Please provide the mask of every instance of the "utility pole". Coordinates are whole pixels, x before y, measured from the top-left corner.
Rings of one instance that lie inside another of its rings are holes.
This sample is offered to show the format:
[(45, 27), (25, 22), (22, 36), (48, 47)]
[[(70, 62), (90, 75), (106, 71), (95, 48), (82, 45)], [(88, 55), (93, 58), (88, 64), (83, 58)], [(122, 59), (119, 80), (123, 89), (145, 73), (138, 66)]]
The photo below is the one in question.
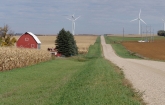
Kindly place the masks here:
[(150, 26), (150, 42), (152, 42), (152, 38), (151, 31), (151, 24)]
[(153, 30), (153, 43), (154, 41), (154, 28)]
[(123, 36), (122, 43), (124, 40), (124, 27), (123, 30)]
[(142, 33), (142, 24), (141, 27), (141, 42), (143, 40), (142, 35), (143, 31)]

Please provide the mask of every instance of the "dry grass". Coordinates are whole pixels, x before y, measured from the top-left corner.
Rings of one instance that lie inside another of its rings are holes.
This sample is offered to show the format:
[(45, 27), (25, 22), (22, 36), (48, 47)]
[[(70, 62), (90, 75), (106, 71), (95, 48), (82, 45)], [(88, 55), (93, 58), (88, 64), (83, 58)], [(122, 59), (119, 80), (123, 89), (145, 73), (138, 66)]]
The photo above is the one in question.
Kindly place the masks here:
[[(89, 46), (94, 44), (96, 40), (97, 36), (93, 35), (82, 35), (78, 36), (79, 35), (75, 36), (74, 36), (77, 43), (79, 53), (84, 53), (88, 52), (88, 50)], [(47, 48), (54, 48), (55, 46), (55, 41), (57, 36), (52, 36), (54, 35), (50, 36), (36, 36), (39, 38), (41, 42), (41, 49), (43, 50), (47, 50)], [(18, 37), (20, 36), (16, 36), (16, 39), (20, 38)]]
[(87, 53), (88, 51), (89, 46), (94, 44), (98, 36), (75, 36), (75, 39), (77, 43), (79, 53)]
[(46, 61), (51, 59), (51, 54), (48, 52), (43, 50), (29, 49), (18, 48), (6, 47), (1, 47), (0, 50), (0, 71), (2, 71), (11, 70), (11, 69), (23, 67), (36, 64), (40, 62)]

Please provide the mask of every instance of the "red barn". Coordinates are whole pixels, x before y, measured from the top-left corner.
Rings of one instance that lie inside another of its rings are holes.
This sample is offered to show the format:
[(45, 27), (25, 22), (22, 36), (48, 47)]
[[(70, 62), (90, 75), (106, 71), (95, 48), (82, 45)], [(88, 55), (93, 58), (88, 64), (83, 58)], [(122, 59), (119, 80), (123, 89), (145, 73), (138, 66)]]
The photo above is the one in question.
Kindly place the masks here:
[(41, 42), (40, 41), (37, 37), (37, 36), (30, 32), (27, 32), (21, 36), (20, 37), (17, 42), (16, 45), (18, 47), (29, 48), (33, 48), (40, 49)]

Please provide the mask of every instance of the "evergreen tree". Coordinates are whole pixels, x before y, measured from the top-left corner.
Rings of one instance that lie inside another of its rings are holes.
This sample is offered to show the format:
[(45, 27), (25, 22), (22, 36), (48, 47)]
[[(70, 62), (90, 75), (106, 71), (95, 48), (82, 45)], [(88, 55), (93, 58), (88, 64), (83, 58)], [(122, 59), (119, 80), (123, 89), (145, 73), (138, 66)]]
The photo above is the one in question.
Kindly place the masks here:
[(73, 55), (77, 55), (78, 53), (78, 48), (76, 44), (76, 40), (75, 42), (73, 35), (68, 31), (67, 32), (69, 40), (68, 38), (69, 49), (70, 47), (69, 52)]
[(77, 46), (73, 36), (69, 31), (65, 31), (65, 29), (62, 29), (59, 33), (55, 42), (56, 48), (58, 52), (67, 57), (75, 55), (79, 54), (78, 53)]

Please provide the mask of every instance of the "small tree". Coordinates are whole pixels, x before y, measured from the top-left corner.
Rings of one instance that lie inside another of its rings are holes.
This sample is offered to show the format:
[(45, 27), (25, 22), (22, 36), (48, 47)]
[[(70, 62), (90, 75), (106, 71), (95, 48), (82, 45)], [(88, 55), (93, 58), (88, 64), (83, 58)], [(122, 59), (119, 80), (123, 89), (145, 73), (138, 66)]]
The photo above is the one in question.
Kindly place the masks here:
[(56, 40), (55, 41), (56, 48), (58, 52), (67, 57), (74, 55), (77, 55), (78, 54), (76, 42), (74, 41), (74, 37), (73, 36), (69, 31), (65, 31), (64, 27), (59, 33)]
[(2, 28), (0, 28), (0, 46), (14, 46), (14, 45), (16, 42), (17, 41), (16, 38), (13, 37), (14, 34), (13, 31), (9, 31), (9, 26), (8, 25), (4, 25), (4, 27)]
[(158, 36), (165, 36), (165, 31), (163, 30), (159, 30), (157, 33)]

